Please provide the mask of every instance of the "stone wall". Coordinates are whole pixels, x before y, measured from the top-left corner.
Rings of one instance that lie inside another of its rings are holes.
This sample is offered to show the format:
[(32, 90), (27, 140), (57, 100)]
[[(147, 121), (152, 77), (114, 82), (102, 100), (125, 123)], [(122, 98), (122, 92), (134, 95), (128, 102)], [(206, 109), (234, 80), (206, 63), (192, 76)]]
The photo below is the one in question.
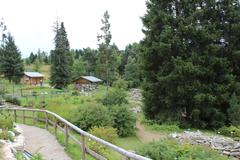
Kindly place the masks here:
[(170, 134), (171, 137), (179, 141), (180, 142), (187, 142), (191, 144), (197, 144), (206, 146), (219, 151), (223, 154), (229, 156), (236, 157), (234, 158), (240, 159), (240, 142), (234, 140), (228, 137), (226, 137), (219, 135), (211, 135), (205, 134), (199, 131), (195, 132), (187, 131), (182, 132), (184, 133), (174, 133)]

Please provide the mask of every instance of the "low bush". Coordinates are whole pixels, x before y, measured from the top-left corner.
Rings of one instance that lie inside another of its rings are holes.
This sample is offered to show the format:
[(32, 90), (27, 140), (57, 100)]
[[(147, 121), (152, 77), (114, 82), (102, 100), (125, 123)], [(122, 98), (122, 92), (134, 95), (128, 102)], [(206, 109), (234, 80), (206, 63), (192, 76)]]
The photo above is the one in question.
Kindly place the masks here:
[(109, 126), (105, 126), (107, 127), (93, 127), (90, 131), (90, 133), (100, 138), (112, 143), (115, 141), (118, 136), (117, 133), (117, 129), (114, 128)]
[(72, 114), (72, 115), (70, 119), (72, 123), (73, 123), (82, 129), (86, 131), (87, 131), (94, 127), (112, 126), (112, 118), (108, 109), (104, 106), (100, 104), (94, 103), (84, 103), (84, 104), (76, 109)]
[[(22, 152), (17, 152), (16, 157), (17, 160), (25, 160), (25, 158)], [(42, 156), (40, 154), (37, 154), (33, 155), (33, 157), (29, 160), (43, 160)]]
[[(100, 138), (105, 140), (106, 141), (113, 143), (117, 138), (118, 137), (117, 132), (118, 131), (114, 128), (110, 127), (95, 127), (90, 130), (90, 133)], [(90, 148), (96, 152), (102, 155), (106, 155), (108, 152), (107, 148), (94, 141), (89, 140), (87, 144), (89, 147)]]
[(9, 96), (6, 96), (5, 99), (6, 102), (16, 105), (19, 105), (20, 107), (21, 103), (20, 100), (18, 98)]
[(14, 138), (8, 131), (4, 130), (1, 132), (0, 133), (0, 139), (5, 140), (15, 141), (14, 140)]
[(123, 79), (119, 78), (119, 79), (113, 82), (112, 86), (115, 88), (120, 89), (127, 90), (128, 84), (126, 83), (128, 82)]
[(13, 129), (13, 122), (11, 118), (10, 117), (10, 116), (3, 114), (0, 113), (0, 129), (7, 130), (9, 130)]
[(126, 137), (130, 135), (134, 134), (135, 130), (136, 119), (133, 113), (134, 112), (131, 112), (127, 106), (112, 106), (108, 109), (110, 109), (111, 114), (113, 118), (113, 127), (117, 129), (117, 132), (120, 137)]
[(238, 127), (233, 126), (227, 127), (225, 126), (223, 127), (219, 129), (218, 128), (218, 133), (222, 135), (234, 138), (234, 140), (240, 140), (240, 128)]
[(125, 92), (123, 89), (114, 88), (110, 90), (109, 91), (106, 95), (105, 93), (105, 95), (102, 99), (101, 101), (103, 105), (121, 105), (129, 103), (128, 102), (126, 98), (127, 96), (126, 90)]
[(205, 147), (196, 145), (192, 145), (185, 143), (179, 143), (174, 140), (168, 139), (159, 141), (155, 142), (152, 142), (148, 144), (145, 145), (138, 150), (138, 153), (142, 155), (150, 158), (154, 160), (193, 160), (191, 159), (200, 160), (228, 160), (228, 157), (221, 155), (216, 151), (209, 149)]
[(77, 91), (74, 91), (70, 94), (73, 96), (79, 96), (81, 94)]

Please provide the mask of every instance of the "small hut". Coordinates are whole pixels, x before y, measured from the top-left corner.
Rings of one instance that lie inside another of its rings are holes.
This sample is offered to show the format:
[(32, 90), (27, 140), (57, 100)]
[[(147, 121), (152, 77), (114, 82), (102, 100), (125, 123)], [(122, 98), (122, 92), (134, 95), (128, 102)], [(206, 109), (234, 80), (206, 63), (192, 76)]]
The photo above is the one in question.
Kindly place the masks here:
[(102, 82), (102, 80), (97, 78), (93, 76), (80, 76), (80, 77), (74, 80), (73, 81), (74, 84), (76, 89), (87, 91), (92, 90), (97, 88), (98, 84)]
[(22, 77), (21, 82), (29, 85), (33, 85), (37, 86), (38, 85), (42, 86), (44, 77), (44, 75), (38, 72), (24, 72), (24, 76)]

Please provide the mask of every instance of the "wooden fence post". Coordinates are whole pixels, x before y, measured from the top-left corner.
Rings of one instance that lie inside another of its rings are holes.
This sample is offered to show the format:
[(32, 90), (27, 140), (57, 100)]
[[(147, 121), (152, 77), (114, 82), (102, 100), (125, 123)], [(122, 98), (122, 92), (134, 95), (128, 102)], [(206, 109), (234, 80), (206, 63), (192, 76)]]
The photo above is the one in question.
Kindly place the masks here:
[(81, 135), (81, 142), (82, 156), (82, 160), (86, 160), (86, 152), (85, 139), (84, 135)]
[(45, 111), (46, 115), (46, 130), (48, 130), (48, 113), (46, 112)]
[(17, 122), (17, 117), (16, 110), (14, 110), (14, 121)]
[(69, 146), (68, 145), (68, 136), (69, 138), (68, 131), (68, 126), (69, 125), (65, 124), (65, 134), (64, 132), (65, 136), (65, 147)]
[(54, 127), (54, 132), (56, 138), (57, 136), (57, 118), (55, 118)]
[(36, 114), (35, 113), (37, 112), (33, 111), (33, 125), (36, 126)]
[(25, 110), (23, 110), (23, 124), (25, 124)]

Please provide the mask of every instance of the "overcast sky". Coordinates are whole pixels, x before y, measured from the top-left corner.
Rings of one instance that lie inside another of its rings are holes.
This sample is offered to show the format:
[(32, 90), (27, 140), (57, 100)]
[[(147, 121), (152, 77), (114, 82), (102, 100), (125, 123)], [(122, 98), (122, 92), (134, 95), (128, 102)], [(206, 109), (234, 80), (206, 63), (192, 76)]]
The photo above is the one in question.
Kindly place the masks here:
[(111, 30), (112, 36), (112, 42), (115, 42), (120, 49), (124, 49), (127, 44), (141, 40), (144, 36), (141, 30), (142, 28), (142, 23), (140, 17), (143, 16), (146, 11), (145, 0), (0, 0), (0, 18), (4, 18), (7, 27), (14, 37), (17, 45), (22, 53), (23, 57), (27, 57), (31, 51), (36, 52), (39, 48), (47, 52), (54, 48), (53, 39), (54, 35), (53, 31), (53, 25), (57, 17), (65, 23), (65, 27), (67, 32), (71, 47), (77, 49), (88, 47), (97, 48), (97, 35), (100, 31), (101, 23), (101, 19), (105, 11), (108, 10), (110, 15)]

